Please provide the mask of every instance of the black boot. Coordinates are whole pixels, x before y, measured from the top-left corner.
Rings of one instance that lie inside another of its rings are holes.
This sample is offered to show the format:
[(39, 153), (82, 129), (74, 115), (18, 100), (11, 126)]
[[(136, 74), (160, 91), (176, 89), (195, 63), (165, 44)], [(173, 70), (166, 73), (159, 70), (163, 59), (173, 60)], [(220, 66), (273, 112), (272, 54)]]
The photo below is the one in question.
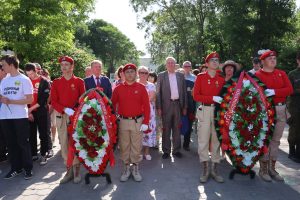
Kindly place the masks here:
[(292, 161), (293, 159), (294, 157), (295, 159), (296, 153), (296, 145), (292, 144), (294, 145), (290, 144), (289, 145), (289, 152), (288, 159), (289, 157)]
[(289, 145), (289, 154), (288, 158), (289, 158), (295, 162), (300, 163), (300, 146), (298, 145)]
[(296, 144), (296, 150), (295, 157), (294, 161), (298, 163), (300, 163), (300, 144)]

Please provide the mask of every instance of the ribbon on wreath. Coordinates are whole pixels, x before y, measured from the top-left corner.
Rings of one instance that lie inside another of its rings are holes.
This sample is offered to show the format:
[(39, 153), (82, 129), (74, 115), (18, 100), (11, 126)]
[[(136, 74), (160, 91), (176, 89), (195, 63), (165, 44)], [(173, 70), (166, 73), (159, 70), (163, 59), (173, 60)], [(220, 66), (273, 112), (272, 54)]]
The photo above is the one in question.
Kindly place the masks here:
[[(263, 104), (266, 109), (267, 107), (267, 102), (263, 90), (255, 80), (249, 75), (243, 71), (240, 75), (235, 90), (233, 94), (233, 97), (231, 101), (228, 109), (226, 113), (225, 111), (224, 117), (225, 121), (225, 130), (226, 130), (222, 136), (222, 141), (221, 148), (224, 150), (228, 150), (230, 142), (229, 133), (229, 126), (232, 120), (232, 117), (236, 108), (237, 104), (238, 104), (242, 89), (244, 77), (246, 77), (253, 85), (258, 92)], [(265, 148), (264, 147), (264, 151), (265, 153), (269, 150)]]

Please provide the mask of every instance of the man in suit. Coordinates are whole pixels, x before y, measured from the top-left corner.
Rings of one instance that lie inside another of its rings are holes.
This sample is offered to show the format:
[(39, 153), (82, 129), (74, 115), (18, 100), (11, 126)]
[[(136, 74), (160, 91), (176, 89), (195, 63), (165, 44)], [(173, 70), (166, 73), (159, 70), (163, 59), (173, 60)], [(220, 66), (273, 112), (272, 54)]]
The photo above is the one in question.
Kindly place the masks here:
[(187, 109), (187, 98), (186, 85), (184, 75), (178, 72), (175, 72), (175, 68), (176, 60), (172, 57), (167, 57), (166, 60), (166, 71), (162, 72), (158, 75), (157, 88), (157, 99), (156, 104), (158, 113), (162, 118), (163, 127), (162, 142), (162, 146), (163, 154), (162, 158), (165, 159), (169, 158), (171, 151), (171, 141), (170, 137), (172, 131), (173, 152), (172, 150), (173, 155), (179, 158), (183, 156), (180, 152), (181, 144), (180, 130), (181, 118), (181, 114), (186, 115)]
[(98, 87), (101, 88), (108, 98), (111, 98), (112, 94), (112, 88), (111, 84), (109, 80), (106, 76), (102, 76), (101, 74), (102, 66), (102, 62), (98, 60), (95, 60), (91, 62), (91, 66), (92, 72), (93, 75), (89, 77), (84, 79), (85, 85), (86, 90), (90, 90), (89, 89)]

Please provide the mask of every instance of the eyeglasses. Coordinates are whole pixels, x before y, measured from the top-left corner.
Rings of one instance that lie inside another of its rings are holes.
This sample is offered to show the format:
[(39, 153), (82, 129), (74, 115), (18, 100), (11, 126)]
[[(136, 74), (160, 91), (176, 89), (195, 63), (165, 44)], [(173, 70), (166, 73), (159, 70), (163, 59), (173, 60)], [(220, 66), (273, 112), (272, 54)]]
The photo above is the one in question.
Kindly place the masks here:
[(146, 72), (138, 72), (139, 74), (148, 75), (150, 73)]

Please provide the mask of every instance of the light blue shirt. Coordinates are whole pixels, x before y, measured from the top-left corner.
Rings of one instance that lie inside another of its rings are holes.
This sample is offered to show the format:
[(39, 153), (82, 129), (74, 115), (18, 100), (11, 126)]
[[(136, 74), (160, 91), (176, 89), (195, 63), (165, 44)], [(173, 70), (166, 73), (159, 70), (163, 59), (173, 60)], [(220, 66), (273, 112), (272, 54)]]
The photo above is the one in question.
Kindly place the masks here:
[(187, 75), (185, 75), (185, 79), (188, 80), (193, 81), (191, 82), (195, 82), (196, 76), (194, 74), (190, 73)]

